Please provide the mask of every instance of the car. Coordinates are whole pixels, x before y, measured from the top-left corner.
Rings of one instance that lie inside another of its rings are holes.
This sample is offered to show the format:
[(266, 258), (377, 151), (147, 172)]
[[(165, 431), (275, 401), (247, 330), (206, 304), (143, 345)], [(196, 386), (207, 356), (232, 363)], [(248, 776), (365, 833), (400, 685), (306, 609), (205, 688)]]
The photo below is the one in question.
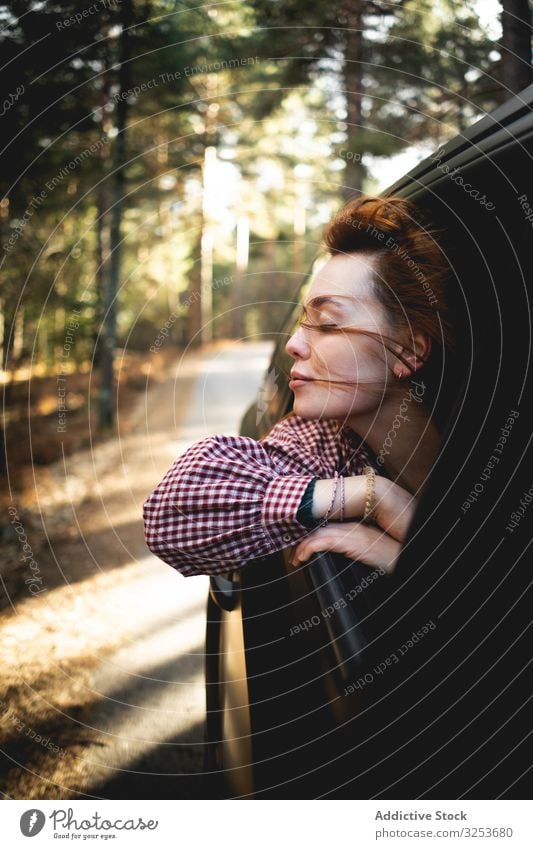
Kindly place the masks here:
[[(529, 752), (531, 679), (527, 672), (531, 657), (531, 543), (533, 480), (531, 437), (531, 302), (533, 223), (533, 84), (441, 147), (381, 194), (411, 198), (444, 233), (441, 240), (451, 261), (455, 291), (454, 314), (466, 342), (439, 397), (444, 428), (440, 453), (424, 486), (393, 576), (368, 580), (377, 571), (324, 552), (298, 571), (287, 567), (290, 549), (210, 579), (206, 631), (207, 771), (219, 774), (223, 796), (234, 798), (388, 798), (395, 799), (520, 798), (530, 777), (531, 757)], [(281, 329), (267, 375), (275, 375), (277, 392), (259, 398), (242, 419), (241, 435), (259, 438), (293, 407), (286, 376), (292, 363), (283, 347), (295, 324), (306, 278)]]

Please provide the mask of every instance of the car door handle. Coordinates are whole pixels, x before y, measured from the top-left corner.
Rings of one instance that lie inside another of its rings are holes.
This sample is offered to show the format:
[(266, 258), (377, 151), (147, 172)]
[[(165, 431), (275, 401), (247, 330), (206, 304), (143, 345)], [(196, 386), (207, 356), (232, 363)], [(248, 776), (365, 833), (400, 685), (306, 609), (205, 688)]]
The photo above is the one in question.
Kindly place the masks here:
[(210, 576), (210, 593), (215, 603), (222, 609), (228, 611), (235, 609), (240, 601), (241, 593), (241, 583), (238, 571), (231, 572)]

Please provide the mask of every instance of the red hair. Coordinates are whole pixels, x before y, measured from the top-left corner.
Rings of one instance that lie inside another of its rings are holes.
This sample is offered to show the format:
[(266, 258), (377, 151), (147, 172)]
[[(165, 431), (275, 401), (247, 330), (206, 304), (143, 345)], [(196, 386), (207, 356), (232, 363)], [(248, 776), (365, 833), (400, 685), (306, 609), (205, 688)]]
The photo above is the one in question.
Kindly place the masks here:
[(450, 269), (443, 251), (433, 236), (441, 231), (431, 228), (414, 203), (398, 196), (382, 197), (359, 196), (348, 203), (328, 224), (323, 237), (325, 246), (330, 255), (363, 252), (374, 258), (372, 283), (375, 295), (384, 308), (391, 327), (396, 331), (415, 330), (426, 332), (433, 344), (454, 352), (458, 346), (450, 315), (446, 285)]

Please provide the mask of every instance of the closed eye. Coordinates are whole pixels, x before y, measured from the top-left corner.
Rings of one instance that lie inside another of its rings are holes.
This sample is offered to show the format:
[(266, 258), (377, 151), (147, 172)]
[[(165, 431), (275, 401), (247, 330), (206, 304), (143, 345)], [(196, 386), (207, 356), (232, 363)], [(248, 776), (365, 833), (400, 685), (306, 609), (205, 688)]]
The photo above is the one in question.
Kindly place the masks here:
[(302, 319), (300, 322), (300, 326), (309, 329), (313, 330), (317, 330), (325, 332), (332, 331), (338, 328), (338, 325), (333, 323), (311, 323)]
[[(321, 312), (318, 310), (313, 310), (309, 311), (304, 307), (302, 307), (298, 323), (301, 326), (313, 330), (318, 330), (326, 332), (335, 330), (340, 326), (333, 322), (321, 321), (319, 320), (319, 315), (313, 316), (312, 312)], [(313, 317), (316, 319), (313, 322)]]

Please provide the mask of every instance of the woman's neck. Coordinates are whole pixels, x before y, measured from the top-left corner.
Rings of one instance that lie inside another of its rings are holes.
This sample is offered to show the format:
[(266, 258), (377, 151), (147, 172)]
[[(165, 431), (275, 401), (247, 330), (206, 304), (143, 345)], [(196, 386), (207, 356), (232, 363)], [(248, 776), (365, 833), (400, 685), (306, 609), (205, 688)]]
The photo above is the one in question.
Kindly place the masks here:
[(414, 494), (422, 487), (432, 467), (441, 445), (441, 435), (436, 425), (422, 399), (424, 385), (412, 380), (412, 384), (407, 383), (403, 394), (388, 399), (382, 405), (378, 414), (359, 414), (348, 419), (347, 424), (360, 435), (378, 458), (378, 462), (395, 483)]

